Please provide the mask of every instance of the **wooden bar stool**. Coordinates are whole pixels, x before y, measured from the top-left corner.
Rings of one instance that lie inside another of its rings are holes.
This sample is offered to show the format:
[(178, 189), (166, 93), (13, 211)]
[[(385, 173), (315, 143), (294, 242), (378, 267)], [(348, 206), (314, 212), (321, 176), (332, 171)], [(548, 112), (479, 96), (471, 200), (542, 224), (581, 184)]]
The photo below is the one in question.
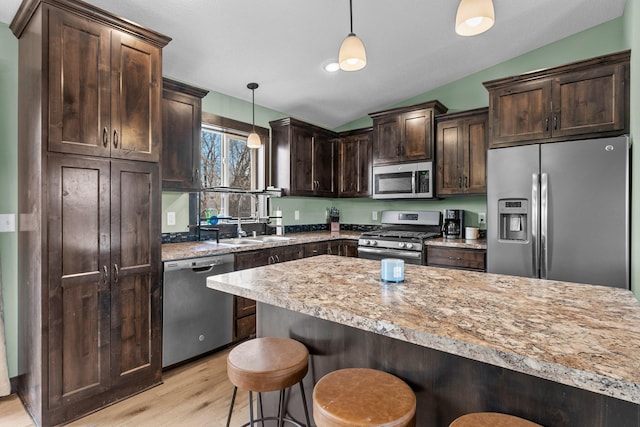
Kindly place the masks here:
[[(266, 337), (268, 338), (257, 338), (243, 343), (234, 348), (229, 354), (227, 360), (227, 371), (229, 379), (234, 385), (233, 393), (226, 426), (229, 426), (238, 387), (249, 391), (250, 413), (250, 421), (243, 426), (252, 425), (256, 422), (270, 420), (278, 420), (278, 427), (285, 421), (300, 427), (303, 426), (291, 418), (286, 417), (284, 405), (285, 401), (285, 389), (299, 383), (307, 423), (307, 427), (311, 425), (302, 381), (308, 370), (308, 350), (303, 344), (292, 339), (284, 338)], [(279, 402), (279, 408), (277, 417), (264, 417), (262, 410), (262, 403), (261, 392), (280, 391)], [(253, 408), (253, 392), (258, 392), (261, 419), (254, 419)]]
[(313, 396), (313, 416), (317, 427), (353, 427), (382, 426), (388, 427), (405, 426), (415, 426), (416, 397), (413, 391), (407, 384), (395, 376), (388, 373), (377, 370), (365, 368), (351, 368), (334, 371), (321, 378), (314, 387)]
[(449, 427), (543, 427), (540, 425), (521, 418), (505, 414), (499, 413), (484, 412), (482, 413), (474, 413), (463, 415), (452, 422)]

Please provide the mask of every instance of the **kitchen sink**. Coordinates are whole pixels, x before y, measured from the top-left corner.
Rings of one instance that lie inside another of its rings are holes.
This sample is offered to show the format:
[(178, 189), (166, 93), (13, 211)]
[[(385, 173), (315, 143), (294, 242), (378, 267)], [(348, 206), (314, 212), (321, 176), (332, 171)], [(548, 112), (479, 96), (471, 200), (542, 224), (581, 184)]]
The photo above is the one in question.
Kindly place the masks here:
[(265, 242), (256, 238), (232, 238), (230, 239), (225, 239), (221, 240), (221, 243), (226, 244), (237, 246), (248, 245), (257, 245), (265, 243)]
[(289, 242), (295, 240), (295, 238), (286, 237), (282, 236), (266, 235), (258, 235), (260, 236), (251, 237), (248, 239), (255, 240), (259, 240), (265, 243), (284, 242)]

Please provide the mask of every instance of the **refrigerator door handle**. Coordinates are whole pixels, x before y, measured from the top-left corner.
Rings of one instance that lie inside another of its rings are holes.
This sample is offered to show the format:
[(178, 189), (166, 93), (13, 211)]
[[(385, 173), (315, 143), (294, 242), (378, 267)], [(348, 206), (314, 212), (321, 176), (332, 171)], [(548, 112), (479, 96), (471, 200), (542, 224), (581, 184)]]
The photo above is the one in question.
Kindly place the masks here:
[(541, 244), (540, 253), (541, 263), (540, 274), (540, 278), (547, 279), (548, 271), (548, 173), (541, 173), (541, 235), (540, 240)]
[(539, 264), (538, 241), (538, 215), (539, 209), (538, 205), (539, 201), (539, 175), (536, 173), (532, 173), (532, 193), (531, 197), (532, 202), (531, 211), (531, 230), (532, 252), (533, 277), (539, 277)]

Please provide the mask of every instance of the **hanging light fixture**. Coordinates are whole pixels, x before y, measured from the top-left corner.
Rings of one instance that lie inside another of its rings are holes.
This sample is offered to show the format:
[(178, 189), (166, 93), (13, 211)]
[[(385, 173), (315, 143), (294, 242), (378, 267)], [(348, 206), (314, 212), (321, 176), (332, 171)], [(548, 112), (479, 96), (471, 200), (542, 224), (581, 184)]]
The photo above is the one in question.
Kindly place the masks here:
[(259, 136), (255, 130), (255, 90), (260, 86), (256, 83), (249, 83), (246, 87), (252, 91), (252, 105), (253, 119), (252, 124), (253, 122), (253, 128), (251, 132), (248, 136), (247, 143), (248, 148), (261, 148), (261, 141)]
[(353, 31), (352, 0), (350, 0), (350, 32), (341, 45), (339, 52), (339, 65), (341, 70), (348, 71), (356, 71), (360, 70), (366, 66), (366, 54), (363, 42), (357, 37)]
[(494, 9), (492, 0), (461, 0), (457, 11), (456, 18), (455, 29), (456, 33), (462, 36), (474, 36), (482, 33), (488, 30), (494, 25), (495, 19)]

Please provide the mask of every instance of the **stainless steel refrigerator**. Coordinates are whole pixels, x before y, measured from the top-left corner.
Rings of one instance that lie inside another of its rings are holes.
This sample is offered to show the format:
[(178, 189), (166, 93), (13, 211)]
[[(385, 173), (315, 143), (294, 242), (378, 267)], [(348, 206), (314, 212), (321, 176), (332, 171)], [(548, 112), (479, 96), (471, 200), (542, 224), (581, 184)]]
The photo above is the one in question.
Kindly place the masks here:
[(583, 283), (604, 285), (630, 289), (630, 234), (629, 141), (627, 136), (620, 137), (538, 144), (488, 150), (487, 220), (487, 272)]

